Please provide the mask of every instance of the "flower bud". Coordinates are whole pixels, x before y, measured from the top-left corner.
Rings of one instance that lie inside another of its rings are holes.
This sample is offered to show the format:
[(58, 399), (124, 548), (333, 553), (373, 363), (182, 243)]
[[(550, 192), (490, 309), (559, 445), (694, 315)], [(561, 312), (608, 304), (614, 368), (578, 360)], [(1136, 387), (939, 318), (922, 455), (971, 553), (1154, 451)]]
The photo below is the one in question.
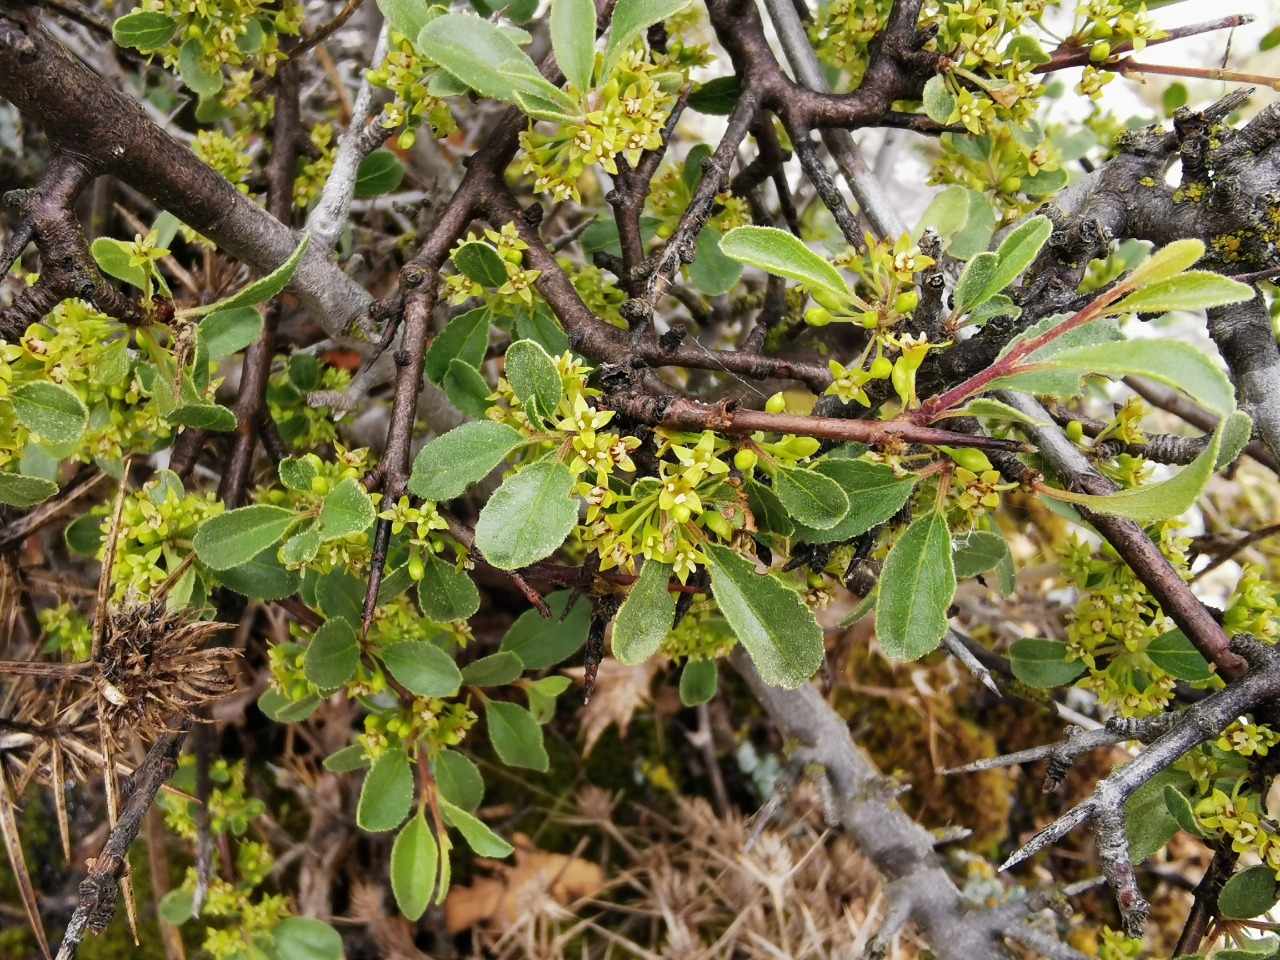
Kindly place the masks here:
[(781, 391), (771, 396), (767, 401), (765, 405), (766, 412), (773, 414), (780, 414), (785, 412), (786, 406), (785, 396)]
[(896, 298), (894, 304), (894, 310), (898, 313), (903, 314), (907, 314), (914, 310), (919, 302), (919, 293), (913, 290), (901, 292)]
[(746, 449), (739, 449), (734, 456), (734, 463), (736, 467), (744, 473), (750, 473), (754, 468), (758, 461), (758, 456), (754, 450)]

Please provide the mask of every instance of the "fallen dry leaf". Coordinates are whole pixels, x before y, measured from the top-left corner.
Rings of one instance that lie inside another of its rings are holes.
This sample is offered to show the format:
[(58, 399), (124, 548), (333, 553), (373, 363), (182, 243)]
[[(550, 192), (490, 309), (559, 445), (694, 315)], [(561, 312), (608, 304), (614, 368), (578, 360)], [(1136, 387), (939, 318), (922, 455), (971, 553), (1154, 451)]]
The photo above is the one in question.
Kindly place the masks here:
[(502, 932), (534, 912), (567, 916), (564, 908), (579, 899), (596, 895), (605, 885), (605, 874), (597, 864), (580, 858), (537, 850), (526, 835), (516, 834), (513, 840), (515, 847), (515, 865), (493, 862), (496, 876), (479, 878), (470, 886), (456, 887), (449, 893), (445, 905), (446, 923), (451, 934), (465, 931), (479, 924), (488, 924)]
[[(616, 723), (621, 737), (625, 735), (636, 710), (651, 701), (650, 687), (654, 678), (667, 662), (665, 657), (656, 656), (635, 667), (626, 666), (610, 657), (601, 662), (591, 700), (584, 708), (581, 719), (584, 741), (583, 756), (587, 756), (610, 725)], [(563, 672), (581, 683), (584, 675), (584, 668), (572, 668)]]

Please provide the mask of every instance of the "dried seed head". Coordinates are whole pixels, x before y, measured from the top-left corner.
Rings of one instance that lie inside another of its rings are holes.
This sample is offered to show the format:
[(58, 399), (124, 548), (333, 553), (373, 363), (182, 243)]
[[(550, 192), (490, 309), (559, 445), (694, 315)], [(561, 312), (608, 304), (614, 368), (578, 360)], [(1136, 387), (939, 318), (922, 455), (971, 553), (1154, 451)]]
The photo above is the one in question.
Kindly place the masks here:
[(95, 684), (101, 697), (101, 710), (110, 730), (120, 732), (126, 728), (148, 739), (168, 730), (176, 719), (193, 720), (198, 709), (229, 694), (235, 687), (229, 669), (239, 652), (221, 647), (204, 648), (204, 644), (215, 634), (231, 625), (192, 619), (188, 611), (171, 611), (163, 600), (153, 600), (142, 604), (126, 605), (111, 611), (99, 663), (100, 672)]

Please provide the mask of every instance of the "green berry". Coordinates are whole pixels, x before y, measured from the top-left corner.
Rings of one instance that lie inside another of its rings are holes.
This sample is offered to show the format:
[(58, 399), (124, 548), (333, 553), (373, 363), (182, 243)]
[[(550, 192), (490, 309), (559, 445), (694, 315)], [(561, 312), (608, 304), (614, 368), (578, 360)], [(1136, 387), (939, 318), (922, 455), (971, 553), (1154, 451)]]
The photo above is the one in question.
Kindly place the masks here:
[(781, 391), (771, 396), (767, 401), (765, 405), (766, 412), (773, 414), (781, 414), (785, 412), (786, 406), (785, 396)]
[(753, 470), (758, 461), (758, 456), (754, 450), (742, 449), (737, 451), (734, 457), (734, 463), (736, 467), (744, 473), (748, 473)]

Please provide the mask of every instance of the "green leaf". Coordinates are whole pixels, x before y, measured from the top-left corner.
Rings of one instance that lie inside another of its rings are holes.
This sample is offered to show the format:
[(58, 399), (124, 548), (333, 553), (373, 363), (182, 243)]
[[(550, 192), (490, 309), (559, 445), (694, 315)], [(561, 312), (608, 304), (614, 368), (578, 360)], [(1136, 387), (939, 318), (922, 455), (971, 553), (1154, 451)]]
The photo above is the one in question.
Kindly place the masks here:
[[(748, 477), (743, 485), (748, 498), (748, 505), (758, 529), (763, 532), (789, 537), (798, 532), (796, 526), (771, 487), (762, 484)], [(814, 537), (825, 538), (826, 531), (812, 531), (812, 537), (803, 530), (798, 536), (808, 542), (826, 542), (813, 539)]]
[(194, 891), (179, 888), (170, 891), (161, 898), (158, 911), (162, 920), (172, 925), (179, 925), (194, 917)]
[(1222, 430), (1222, 438), (1215, 469), (1221, 469), (1235, 462), (1240, 456), (1252, 437), (1253, 423), (1252, 417), (1240, 410), (1235, 410), (1226, 421)]
[(450, 500), (460, 495), (473, 484), (483, 479), (524, 441), (522, 435), (510, 426), (485, 419), (461, 425), (427, 444), (416, 457), (408, 484), (409, 491), (430, 501)]
[(948, 628), (948, 611), (956, 589), (956, 577), (952, 557), (950, 532), (944, 517), (937, 512), (916, 520), (895, 541), (886, 558), (881, 575), (875, 622), (877, 637), (887, 655), (897, 661), (913, 661), (937, 648)]
[(964, 540), (958, 543), (953, 555), (956, 576), (958, 580), (978, 575), (992, 569), (1011, 553), (1004, 537), (998, 532), (982, 530), (972, 530), (966, 534)]
[(1050, 688), (1068, 684), (1085, 672), (1085, 664), (1080, 661), (1068, 661), (1068, 648), (1063, 642), (1042, 638), (1023, 637), (1014, 642), (1010, 649), (1011, 668), (1015, 677), (1030, 686), (1041, 688)]
[(298, 245), (286, 261), (270, 273), (239, 292), (222, 301), (204, 306), (185, 308), (180, 311), (184, 316), (192, 317), (203, 316), (214, 312), (255, 305), (266, 301), (283, 291), (292, 278), (309, 244), (310, 234), (304, 234)]
[(554, 666), (573, 654), (584, 644), (590, 623), (590, 609), (587, 603), (577, 603), (566, 617), (565, 605), (572, 596), (571, 591), (556, 591), (545, 598), (553, 617), (544, 619), (537, 610), (531, 609), (521, 614), (501, 641), (500, 650), (516, 654), (528, 670), (539, 670)]
[(1205, 838), (1208, 834), (1201, 826), (1196, 818), (1190, 800), (1173, 785), (1169, 784), (1164, 787), (1164, 800), (1166, 808), (1182, 830), (1198, 837)]
[(562, 99), (563, 95), (543, 78), (534, 63), (504, 30), (482, 18), (467, 14), (445, 14), (426, 24), (419, 33), (416, 46), (418, 50), (483, 97), (516, 103), (516, 91), (538, 94), (554, 101)]
[(693, 707), (710, 701), (716, 694), (718, 683), (718, 670), (715, 660), (686, 661), (679, 682), (679, 693), (682, 704), (688, 707)]
[(953, 294), (955, 312), (965, 313), (984, 301), (989, 286), (999, 267), (999, 260), (995, 253), (983, 252), (976, 255), (969, 260), (962, 272)]
[(164, 13), (145, 11), (136, 11), (120, 18), (113, 23), (112, 36), (117, 45), (136, 49), (142, 53), (153, 53), (167, 44), (176, 32), (178, 24), (174, 18)]
[(556, 706), (556, 698), (566, 690), (570, 683), (569, 678), (562, 676), (549, 676), (530, 683), (526, 689), (531, 714), (540, 725), (545, 725), (553, 718)]
[(308, 917), (287, 917), (274, 926), (271, 933), (276, 955), (271, 960), (341, 960), (344, 956), (343, 942), (340, 933), (328, 924)]
[(257, 704), (262, 713), (273, 722), (283, 724), (300, 722), (308, 718), (319, 707), (321, 700), (317, 694), (311, 694), (296, 702), (270, 687), (260, 696)]
[(304, 672), (307, 679), (322, 691), (330, 691), (338, 689), (355, 675), (360, 660), (360, 648), (354, 628), (344, 619), (329, 619), (318, 628), (307, 647), (303, 662)]
[(549, 767), (549, 759), (544, 745), (542, 729), (527, 710), (515, 704), (490, 699), (486, 704), (489, 737), (500, 760), (506, 765), (546, 772)]
[(470, 686), (487, 687), (503, 686), (513, 682), (521, 676), (526, 666), (517, 655), (509, 651), (501, 651), (479, 659), (468, 665), (461, 673), (463, 682)]
[(477, 809), (483, 798), (484, 790), (483, 778), (474, 762), (464, 755), (454, 750), (444, 750), (436, 755), (433, 760), (433, 774), (441, 795), (451, 803), (471, 812)]
[(248, 598), (266, 600), (279, 600), (296, 594), (301, 584), (301, 577), (298, 572), (287, 570), (282, 566), (277, 556), (278, 550), (270, 546), (247, 561), (221, 571), (214, 571), (214, 579), (222, 585)]
[(508, 348), (505, 359), (505, 375), (514, 393), (535, 427), (541, 427), (547, 419), (551, 417), (563, 397), (563, 384), (555, 361), (540, 344), (532, 340), (518, 340)]
[(463, 677), (453, 658), (443, 650), (429, 642), (418, 640), (405, 640), (387, 644), (380, 651), (379, 656), (394, 678), (414, 694), (424, 697), (440, 698), (452, 696), (457, 693), (462, 683)]
[(936, 194), (922, 215), (918, 225), (912, 233), (913, 238), (917, 241), (922, 237), (925, 229), (932, 227), (944, 241), (964, 228), (969, 216), (969, 197), (967, 188), (952, 184)]
[(997, 250), (998, 266), (989, 279), (982, 297), (983, 302), (1008, 287), (1032, 264), (1053, 231), (1052, 221), (1047, 216), (1037, 215), (1027, 219), (1007, 235)]
[(972, 400), (963, 408), (956, 413), (960, 415), (1005, 420), (1036, 427), (1047, 426), (1051, 422), (1047, 420), (1038, 420), (1001, 401), (990, 398), (980, 397)]
[(476, 369), (484, 360), (489, 340), (490, 310), (486, 307), (480, 307), (453, 318), (433, 340), (426, 355), (425, 370), (428, 377), (432, 382), (442, 385), (451, 361), (456, 359)]
[(187, 403), (170, 412), (164, 419), (173, 424), (218, 432), (231, 432), (237, 428), (237, 419), (235, 413), (229, 409), (216, 403)]
[(732, 112), (740, 96), (740, 82), (736, 74), (716, 78), (696, 86), (688, 99), (688, 109), (708, 115), (728, 116)]
[(414, 778), (404, 749), (388, 748), (375, 760), (363, 783), (357, 809), (357, 824), (368, 832), (386, 832), (397, 828), (409, 813), (414, 794)]
[(418, 585), (419, 602), (424, 614), (430, 619), (442, 622), (467, 619), (478, 610), (480, 599), (478, 590), (471, 578), (465, 571), (431, 553), (424, 555), (424, 574)]
[(1140, 263), (1122, 280), (1122, 284), (1128, 289), (1136, 289), (1168, 279), (1184, 271), (1202, 258), (1205, 250), (1204, 245), (1199, 239), (1185, 238), (1173, 242), (1154, 252)]
[(380, 148), (367, 156), (358, 167), (354, 188), (355, 197), (363, 199), (390, 193), (399, 187), (403, 179), (405, 171), (403, 164), (390, 150)]
[(571, 496), (573, 477), (566, 465), (552, 460), (541, 460), (520, 469), (497, 489), (481, 511), (475, 529), (475, 543), (489, 563), (503, 570), (517, 569), (552, 555), (578, 523), (578, 501)]
[(400, 831), (393, 845), (390, 868), (392, 890), (401, 913), (412, 922), (420, 919), (436, 890), (440, 852), (437, 841), (423, 814), (420, 810)]
[(258, 504), (239, 508), (213, 517), (204, 523), (196, 533), (193, 542), (194, 549), (202, 563), (211, 570), (224, 571), (251, 560), (264, 550), (279, 541), (286, 531), (297, 519), (297, 514), (284, 508), (266, 504)]
[(590, 90), (595, 57), (596, 28), (597, 24), (595, 6), (592, 0), (552, 0), (550, 15), (550, 32), (553, 48), (558, 65), (569, 83), (583, 93)]
[(922, 104), (926, 115), (937, 123), (947, 123), (955, 111), (957, 102), (955, 97), (947, 88), (942, 74), (935, 74), (925, 84), (922, 96)]
[(263, 319), (259, 311), (250, 306), (226, 310), (220, 310), (208, 315), (200, 322), (199, 330), (210, 360), (218, 360), (241, 351), (253, 343), (262, 335)]
[(756, 267), (772, 274), (797, 281), (813, 292), (821, 292), (842, 302), (849, 301), (851, 294), (842, 276), (831, 264), (808, 248), (804, 243), (789, 232), (772, 227), (740, 226), (729, 231), (721, 241), (721, 251), (727, 256), (742, 263)]
[(128, 341), (126, 337), (120, 337), (106, 346), (94, 361), (90, 374), (93, 380), (105, 385), (112, 385), (120, 383), (128, 376), (131, 362), (128, 352)]
[(143, 267), (131, 265), (131, 244), (108, 237), (99, 237), (92, 243), (91, 252), (94, 260), (103, 273), (127, 283), (139, 289), (145, 289), (146, 279), (146, 272)]
[[(63, 536), (68, 549), (81, 556), (94, 556), (101, 547), (103, 540), (101, 528), (101, 518), (87, 512), (78, 517), (65, 527)], [(0, 477), (0, 487), (4, 478)]]
[(1070, 491), (1042, 488), (1041, 493), (1052, 498), (1080, 505), (1093, 512), (1147, 522), (1179, 516), (1191, 507), (1205, 488), (1214, 470), (1222, 432), (1220, 427), (1214, 434), (1210, 443), (1193, 462), (1167, 481), (1125, 489), (1113, 494), (1098, 496), (1079, 494)]
[(310, 493), (312, 481), (318, 476), (318, 471), (311, 459), (289, 457), (279, 462), (278, 471), (282, 484), (286, 489), (297, 492)]
[(361, 622), (364, 601), (367, 590), (366, 578), (357, 576), (345, 569), (336, 568), (327, 573), (315, 578), (312, 602), (328, 618), (344, 617), (349, 623), (356, 624)]
[(576, 123), (581, 119), (560, 103), (537, 95), (517, 90), (515, 94), (515, 101), (520, 110), (528, 116), (537, 120), (544, 120), (563, 125)]
[(1164, 795), (1165, 787), (1170, 785), (1179, 786), (1190, 782), (1187, 775), (1174, 770), (1166, 769), (1157, 774), (1136, 790), (1126, 803), (1125, 812), (1131, 859), (1135, 865), (1140, 863), (1165, 846), (1178, 832), (1180, 826), (1165, 806)]
[[(951, 239), (947, 251), (952, 256), (961, 259), (966, 259), (978, 253), (987, 251), (996, 226), (996, 214), (993, 204), (984, 193), (965, 186), (969, 202), (968, 213), (963, 228), (956, 232)], [(957, 145), (971, 139), (964, 136), (954, 136), (952, 142)]]
[(326, 770), (337, 773), (347, 773), (362, 769), (369, 765), (363, 746), (357, 743), (348, 746), (336, 751), (325, 758), (322, 764)]
[(428, 0), (377, 0), (377, 4), (390, 28), (404, 36), (412, 43), (418, 36), (422, 28), (431, 18)]
[(351, 476), (343, 480), (326, 495), (322, 503), (318, 519), (321, 538), (326, 542), (365, 532), (375, 521), (375, 507), (369, 494), (361, 481)]
[(223, 74), (218, 63), (204, 60), (204, 43), (198, 38), (192, 38), (183, 43), (178, 60), (178, 71), (185, 85), (200, 98), (205, 99), (212, 97), (222, 90), (224, 82)]
[(832, 528), (842, 520), (850, 509), (850, 500), (838, 483), (818, 472), (798, 468), (778, 467), (773, 476), (773, 490), (782, 505), (795, 520), (814, 529), (823, 530)]
[(569, 349), (568, 337), (556, 317), (544, 301), (539, 301), (531, 312), (522, 308), (517, 312), (514, 328), (514, 335), (522, 339), (530, 339), (541, 344), (553, 356), (559, 356)]
[(1134, 313), (1162, 313), (1175, 310), (1192, 311), (1250, 300), (1255, 296), (1254, 287), (1213, 272), (1192, 270), (1146, 285), (1106, 308), (1107, 314)]
[(1210, 679), (1212, 673), (1207, 662), (1181, 629), (1176, 628), (1150, 641), (1145, 652), (1155, 665), (1176, 678), (1190, 682), (1200, 682)]
[(688, 6), (690, 0), (619, 0), (614, 9), (601, 74), (602, 79), (611, 77), (618, 60), (630, 47), (633, 41), (644, 33), (649, 27), (666, 19)]
[[(1020, 372), (1001, 378), (996, 385), (1032, 393), (1062, 396), (1074, 395), (1079, 392), (1080, 370), (1062, 370), (1040, 366), (1054, 359), (1060, 353), (1078, 348), (1124, 341), (1118, 326), (1113, 320), (1103, 319), (1060, 333), (1026, 357), (1019, 363), (1019, 370), (1032, 367), (1031, 372)], [(997, 357), (1002, 359), (1018, 346), (1058, 328), (1069, 318), (1069, 314), (1056, 314), (1041, 319), (1010, 341)]]
[(322, 541), (318, 524), (314, 520), (306, 522), (287, 538), (279, 552), (280, 561), (287, 566), (296, 566), (310, 563), (318, 554)]
[(711, 574), (714, 595), (721, 612), (751, 657), (762, 678), (768, 684), (789, 689), (798, 687), (814, 675), (822, 664), (825, 654), (822, 630), (810, 609), (804, 605), (797, 594), (769, 575), (759, 575), (750, 561), (728, 547), (709, 543), (704, 549)]
[(484, 418), (488, 407), (488, 396), (492, 393), (491, 388), (476, 368), (462, 361), (454, 359), (450, 361), (441, 385), (451, 401), (460, 411), (469, 416), (478, 419)]
[(466, 810), (442, 798), (439, 802), (441, 813), (445, 821), (460, 832), (471, 848), (478, 856), (490, 858), (504, 858), (510, 855), (514, 850), (513, 846), (494, 832), (485, 824)]
[(1277, 903), (1276, 888), (1276, 878), (1274, 870), (1265, 864), (1259, 864), (1245, 869), (1232, 876), (1223, 886), (1218, 897), (1219, 914), (1224, 917), (1243, 920), (1258, 917), (1269, 911)]
[(43, 441), (56, 444), (71, 444), (77, 442), (83, 434), (88, 422), (88, 412), (80, 398), (69, 389), (47, 381), (36, 381), (13, 388), (9, 395), (15, 413), (19, 421)]
[(897, 477), (891, 467), (858, 460), (832, 459), (830, 455), (817, 462), (813, 470), (835, 481), (847, 497), (850, 507), (842, 520), (826, 531), (800, 526), (795, 535), (804, 542), (817, 544), (843, 541), (866, 532), (896, 515), (910, 497), (915, 487), (915, 476)]
[(844, 628), (851, 626), (857, 623), (874, 609), (878, 596), (878, 588), (873, 588), (870, 593), (860, 601), (852, 611), (839, 621), (838, 626)]
[(724, 255), (719, 244), (721, 234), (715, 228), (707, 227), (698, 236), (695, 261), (688, 266), (689, 280), (700, 290), (709, 296), (720, 296), (731, 291), (740, 278), (743, 270), (742, 264)]
[(647, 559), (642, 566), (638, 577), (618, 612), (614, 624), (612, 638), (613, 656), (621, 663), (628, 666), (640, 664), (657, 652), (672, 625), (676, 606), (675, 596), (667, 589), (674, 566)]
[(488, 288), (496, 288), (505, 284), (509, 278), (504, 262), (494, 247), (484, 242), (474, 241), (465, 243), (453, 251), (451, 258), (457, 269), (472, 281)]

